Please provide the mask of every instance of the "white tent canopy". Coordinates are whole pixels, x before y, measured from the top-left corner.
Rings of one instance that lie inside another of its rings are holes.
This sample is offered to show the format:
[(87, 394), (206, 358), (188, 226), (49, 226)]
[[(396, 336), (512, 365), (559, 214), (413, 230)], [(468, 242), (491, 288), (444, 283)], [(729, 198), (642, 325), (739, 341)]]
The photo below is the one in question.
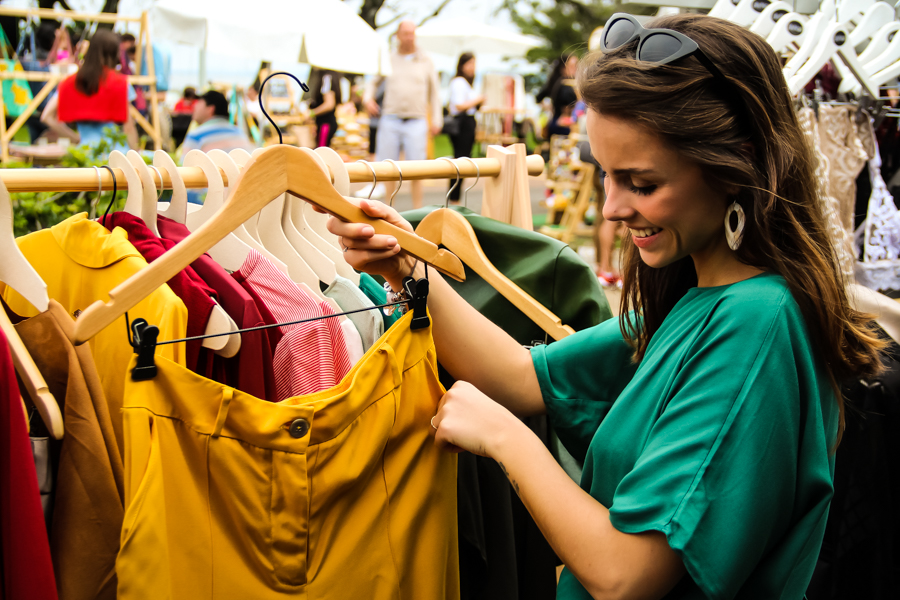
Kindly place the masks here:
[(534, 38), (512, 32), (464, 17), (457, 18), (438, 18), (430, 20), (416, 30), (417, 46), (431, 53), (456, 57), (463, 52), (470, 51), (477, 55), (488, 54), (515, 57), (521, 57), (530, 49), (541, 45), (540, 41)]
[(320, 68), (359, 74), (389, 74), (390, 64), (387, 43), (347, 5), (339, 0), (255, 0), (249, 3), (224, 0), (159, 0), (149, 12), (154, 39), (162, 39), (205, 49), (210, 52), (230, 56), (272, 61), (307, 63)]

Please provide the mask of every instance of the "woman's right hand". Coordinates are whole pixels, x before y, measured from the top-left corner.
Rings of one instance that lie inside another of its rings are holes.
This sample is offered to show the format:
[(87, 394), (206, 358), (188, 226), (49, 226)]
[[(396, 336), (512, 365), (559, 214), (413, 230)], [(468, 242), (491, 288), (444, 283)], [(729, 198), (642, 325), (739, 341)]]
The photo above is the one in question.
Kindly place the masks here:
[[(400, 254), (401, 249), (398, 241), (395, 237), (381, 234), (376, 235), (374, 230), (369, 224), (345, 222), (331, 215), (327, 223), (328, 230), (338, 236), (342, 248), (346, 248), (344, 255), (346, 262), (356, 270), (384, 277), (394, 290), (400, 290), (403, 278), (411, 275), (416, 263), (415, 259), (405, 254)], [(382, 219), (410, 233), (414, 232), (412, 226), (394, 209), (380, 202), (362, 199), (358, 201), (347, 197), (350, 202), (356, 201), (366, 215), (378, 219)]]

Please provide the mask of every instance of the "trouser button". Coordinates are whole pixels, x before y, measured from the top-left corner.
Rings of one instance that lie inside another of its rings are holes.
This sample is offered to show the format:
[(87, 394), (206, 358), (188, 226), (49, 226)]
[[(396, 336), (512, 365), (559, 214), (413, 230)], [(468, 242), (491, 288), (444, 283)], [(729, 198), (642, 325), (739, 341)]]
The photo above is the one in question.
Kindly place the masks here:
[(308, 432), (310, 428), (309, 422), (306, 419), (300, 418), (293, 421), (290, 426), (289, 431), (290, 435), (294, 438), (301, 438), (305, 436)]

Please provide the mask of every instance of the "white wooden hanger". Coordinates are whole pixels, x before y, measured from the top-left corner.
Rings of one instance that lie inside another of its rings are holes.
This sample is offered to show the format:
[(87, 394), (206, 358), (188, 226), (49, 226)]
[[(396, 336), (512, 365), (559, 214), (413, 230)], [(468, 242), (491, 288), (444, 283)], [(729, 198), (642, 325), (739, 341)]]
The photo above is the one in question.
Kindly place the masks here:
[(178, 171), (177, 166), (168, 153), (162, 150), (157, 150), (154, 155), (154, 165), (162, 171), (168, 173), (172, 183), (172, 196), (170, 201), (166, 207), (164, 202), (158, 208), (158, 213), (181, 224), (185, 223), (187, 212), (187, 191), (183, 179)]
[[(218, 168), (208, 156), (199, 150), (191, 150), (184, 158), (184, 165), (200, 167), (206, 175), (208, 183), (208, 192), (202, 209), (187, 214), (185, 224), (190, 231), (194, 231), (214, 216), (224, 203), (224, 185)], [(231, 233), (209, 250), (209, 255), (226, 270), (234, 272), (239, 270), (252, 249)]]
[(859, 19), (856, 28), (851, 32), (850, 41), (853, 47), (856, 48), (869, 39), (886, 23), (892, 22), (895, 18), (894, 8), (890, 5), (884, 2), (877, 2), (867, 9)]
[(837, 0), (835, 7), (835, 20), (846, 23), (850, 20), (857, 24), (860, 20), (862, 15), (876, 3), (876, 0)]
[(821, 40), (806, 62), (788, 81), (790, 91), (794, 94), (798, 93), (812, 80), (825, 64), (837, 54), (850, 71), (853, 77), (875, 97), (877, 97), (877, 88), (873, 88), (866, 71), (849, 42), (849, 26), (845, 23), (837, 23), (831, 22), (821, 33)]
[(807, 17), (795, 12), (790, 12), (782, 17), (774, 26), (766, 38), (768, 43), (772, 46), (776, 53), (782, 53), (792, 45), (799, 46), (804, 42), (809, 31)]
[(367, 216), (354, 201), (338, 194), (329, 179), (316, 167), (316, 163), (305, 153), (291, 146), (279, 145), (268, 148), (247, 165), (237, 186), (232, 192), (226, 207), (166, 254), (109, 292), (110, 302), (104, 303), (99, 301), (86, 308), (76, 322), (75, 343), (83, 343), (89, 340), (224, 237), (267, 203), (287, 191), (308, 200), (344, 221), (369, 224), (380, 235), (390, 235), (397, 239), (403, 252), (430, 265), (439, 271), (457, 280), (465, 280), (465, 270), (456, 256), (432, 243), (387, 222)]
[(895, 62), (894, 64), (876, 73), (870, 77), (870, 81), (875, 85), (879, 86), (895, 78), (900, 77), (900, 62)]
[(113, 150), (109, 156), (109, 164), (111, 167), (121, 169), (125, 176), (127, 182), (128, 188), (126, 200), (123, 211), (136, 216), (141, 217), (143, 198), (143, 186), (141, 182), (140, 176), (130, 161), (124, 154), (117, 150)]
[[(889, 67), (900, 60), (900, 35), (894, 35), (893, 39), (889, 42), (882, 52), (871, 58), (867, 62), (860, 61), (863, 65), (866, 78), (870, 79), (877, 73)], [(845, 93), (852, 91), (858, 95), (861, 91), (862, 87), (852, 80), (843, 79), (837, 91)], [(874, 93), (870, 90), (873, 97), (878, 97), (877, 88), (883, 81), (878, 82), (872, 81), (870, 87), (874, 87)]]
[(49, 298), (46, 284), (18, 247), (14, 234), (12, 201), (5, 185), (0, 178), (0, 257), (0, 281), (12, 288), (40, 312), (45, 312), (49, 305)]
[(750, 27), (757, 19), (761, 14), (762, 10), (758, 10), (759, 0), (739, 0), (733, 11), (728, 15), (727, 19), (732, 22), (745, 27)]
[(804, 40), (799, 46), (794, 56), (788, 61), (783, 70), (785, 77), (788, 82), (807, 61), (819, 44), (822, 38), (822, 33), (833, 21), (835, 10), (834, 0), (823, 0), (817, 12), (811, 16), (805, 27), (808, 31)]
[(157, 204), (158, 200), (156, 186), (153, 176), (140, 154), (133, 150), (129, 150), (126, 157), (134, 168), (140, 178), (142, 188), (141, 193), (142, 199), (141, 204), (140, 217), (146, 226), (159, 238), (159, 234), (156, 220), (157, 214)]
[[(233, 234), (251, 248), (255, 249), (264, 256), (281, 271), (286, 274), (288, 273), (287, 265), (279, 259), (265, 248), (257, 239), (250, 235), (243, 224), (234, 230)], [(210, 153), (208, 156), (214, 165), (222, 169), (225, 173), (232, 188), (240, 177), (240, 168), (232, 158), (228, 154), (223, 158), (220, 153)], [(217, 180), (221, 182), (221, 177), (217, 176)]]
[(708, 14), (710, 16), (727, 19), (734, 10), (739, 0), (717, 0), (716, 4), (713, 7)]
[[(14, 290), (31, 304), (40, 312), (46, 312), (49, 307), (49, 298), (46, 285), (18, 247), (14, 235), (12, 202), (7, 189), (0, 179), (0, 267), (0, 281)], [(0, 307), (0, 327), (7, 340), (14, 365), (30, 397), (54, 439), (61, 439), (64, 433), (63, 420), (59, 406), (5, 311)]]
[(878, 31), (872, 35), (870, 42), (859, 56), (861, 63), (865, 64), (871, 61), (886, 50), (892, 40), (900, 29), (900, 21), (892, 21), (880, 27)]
[(864, 63), (866, 72), (871, 75), (888, 67), (900, 60), (900, 35), (895, 35), (884, 50), (876, 56)]
[[(244, 228), (251, 237), (259, 242), (259, 235), (258, 228), (259, 214), (255, 214), (248, 219), (244, 224)], [(246, 150), (244, 153), (235, 153), (232, 157), (240, 168), (243, 169), (243, 166), (249, 162), (250, 158), (245, 157)], [(252, 158), (258, 155), (257, 153), (263, 149), (257, 149), (249, 156)]]
[(750, 31), (766, 38), (771, 32), (779, 20), (791, 12), (793, 6), (782, 0), (777, 0), (768, 5), (758, 16), (750, 28)]

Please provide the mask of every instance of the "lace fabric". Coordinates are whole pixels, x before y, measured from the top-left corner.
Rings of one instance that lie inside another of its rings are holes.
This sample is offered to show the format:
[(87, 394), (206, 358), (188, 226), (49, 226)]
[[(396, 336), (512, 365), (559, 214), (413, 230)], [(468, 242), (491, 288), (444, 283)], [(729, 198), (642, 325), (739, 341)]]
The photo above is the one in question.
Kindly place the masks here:
[(868, 165), (872, 186), (872, 193), (869, 201), (866, 221), (862, 225), (863, 233), (861, 237), (863, 261), (856, 264), (857, 278), (860, 284), (876, 290), (900, 289), (900, 213), (881, 175), (881, 159), (877, 147)]
[(853, 281), (855, 277), (854, 268), (854, 260), (853, 241), (849, 232), (842, 224), (840, 216), (841, 208), (839, 201), (829, 193), (829, 180), (830, 166), (829, 159), (823, 154), (820, 144), (818, 125), (814, 111), (809, 107), (799, 109), (798, 116), (802, 130), (813, 150), (817, 165), (815, 172), (819, 204), (825, 219), (827, 228), (836, 251), (838, 266), (846, 281)]

